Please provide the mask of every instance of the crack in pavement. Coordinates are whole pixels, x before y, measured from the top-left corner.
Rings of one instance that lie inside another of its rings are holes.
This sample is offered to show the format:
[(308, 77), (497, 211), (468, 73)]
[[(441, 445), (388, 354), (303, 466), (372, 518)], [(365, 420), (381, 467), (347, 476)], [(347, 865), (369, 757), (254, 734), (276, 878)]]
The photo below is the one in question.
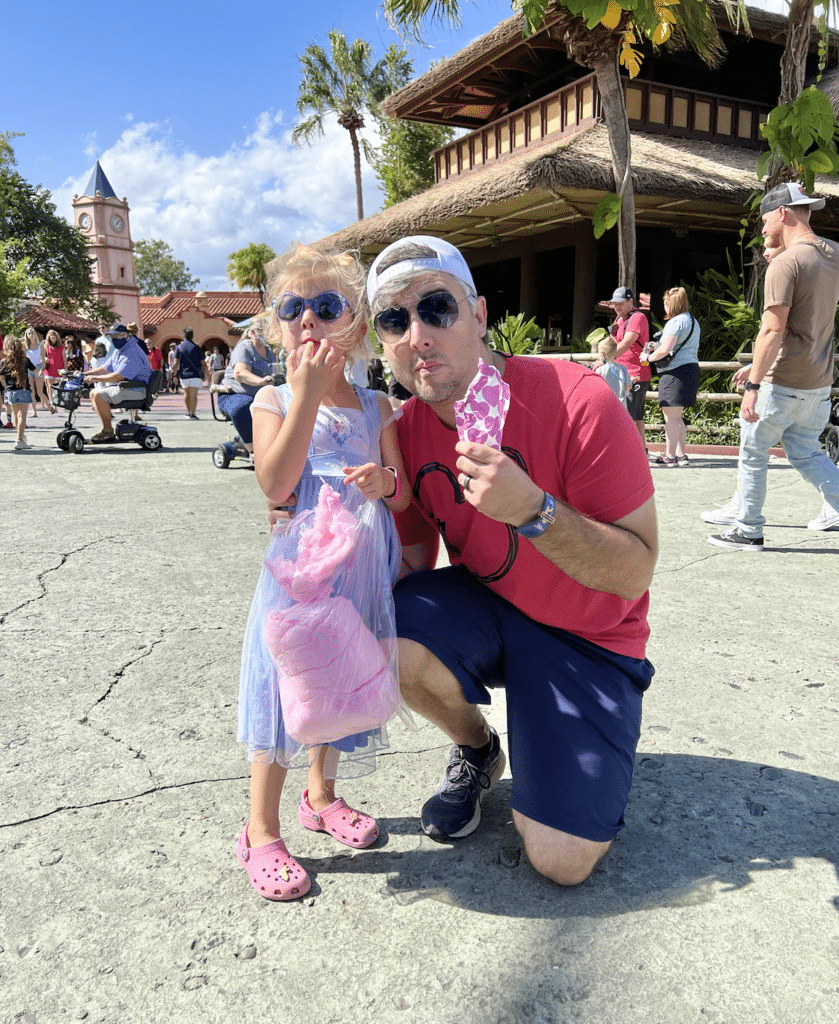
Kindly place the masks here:
[[(112, 679), (106, 690), (91, 706), (80, 720), (78, 724), (90, 725), (88, 717), (95, 707), (104, 702), (110, 695), (127, 670), (152, 653), (155, 647), (165, 639), (162, 633), (158, 638), (150, 642), (147, 646), (143, 648), (137, 656), (129, 660), (114, 672)], [(108, 735), (104, 731), (102, 735)]]
[[(164, 636), (162, 635), (150, 642), (138, 655), (121, 666), (114, 674), (110, 683), (105, 691), (93, 704), (79, 721), (79, 724), (93, 728), (104, 738), (108, 739), (115, 743), (126, 746), (136, 760), (146, 761), (146, 755), (141, 749), (135, 748), (128, 742), (113, 735), (105, 728), (94, 727), (89, 720), (90, 713), (110, 696), (117, 684), (122, 678), (128, 669), (146, 657), (150, 655), (156, 646), (164, 641)], [(150, 781), (154, 781), (154, 774), (151, 767), (146, 766)]]
[[(71, 805), (63, 805), (30, 817), (0, 824), (0, 830), (33, 823), (65, 812), (78, 811), (136, 800), (170, 790), (176, 790), (209, 784), (237, 781), (249, 781), (250, 773), (237, 776), (195, 780), (187, 782), (164, 785), (156, 785), (147, 790), (126, 796), (111, 797), (85, 804)], [(446, 749), (448, 745), (444, 744), (409, 752), (414, 755)], [(386, 757), (405, 753), (405, 751), (383, 750), (377, 752), (377, 756)]]
[(56, 572), (64, 566), (72, 555), (78, 554), (95, 545), (109, 541), (111, 537), (104, 537), (89, 542), (75, 549), (61, 555), (58, 564), (42, 571), (35, 576), (36, 582), (41, 587), (41, 593), (0, 614), (0, 626), (4, 625), (8, 617), (45, 597), (47, 592), (44, 578), (51, 573)]
[(194, 786), (234, 781), (248, 781), (249, 775), (196, 780), (188, 782), (167, 785), (155, 786), (150, 789), (126, 796), (112, 797), (86, 804), (74, 805), (63, 805), (43, 813), (15, 821), (0, 824), (0, 830), (40, 821), (64, 812), (79, 811), (114, 804), (128, 802), (169, 790), (185, 789)]

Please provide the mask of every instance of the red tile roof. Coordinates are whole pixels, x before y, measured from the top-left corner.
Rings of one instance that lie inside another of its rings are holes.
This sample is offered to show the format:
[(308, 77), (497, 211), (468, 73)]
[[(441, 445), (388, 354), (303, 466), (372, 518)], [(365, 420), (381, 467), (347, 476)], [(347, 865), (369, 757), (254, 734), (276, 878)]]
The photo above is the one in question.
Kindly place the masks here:
[(257, 292), (221, 292), (207, 291), (199, 308), (196, 302), (196, 292), (172, 291), (161, 297), (147, 296), (140, 296), (140, 304), (142, 321), (145, 326), (156, 326), (167, 320), (178, 319), (190, 308), (196, 308), (207, 317), (227, 319), (233, 323), (252, 316), (260, 311), (262, 305)]
[(23, 327), (33, 327), (42, 333), (50, 329), (55, 329), (59, 331), (73, 331), (85, 333), (99, 334), (97, 323), (82, 317), (39, 305), (30, 305), (23, 308), (15, 317), (16, 322)]

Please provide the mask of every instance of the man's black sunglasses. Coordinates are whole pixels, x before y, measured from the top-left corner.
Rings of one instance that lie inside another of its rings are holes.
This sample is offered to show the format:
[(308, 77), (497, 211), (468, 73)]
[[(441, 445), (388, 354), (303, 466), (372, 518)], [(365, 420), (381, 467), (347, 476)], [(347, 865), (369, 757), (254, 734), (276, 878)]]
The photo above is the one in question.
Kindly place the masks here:
[[(466, 300), (458, 300), (448, 291), (443, 290), (424, 296), (415, 306), (417, 315), (424, 324), (436, 329), (443, 329), (451, 326), (457, 321), (459, 314), (459, 303)], [(411, 315), (410, 309), (400, 306), (393, 306), (378, 313), (374, 318), (374, 326), (377, 334), (382, 341), (395, 342), (404, 337), (410, 327)]]

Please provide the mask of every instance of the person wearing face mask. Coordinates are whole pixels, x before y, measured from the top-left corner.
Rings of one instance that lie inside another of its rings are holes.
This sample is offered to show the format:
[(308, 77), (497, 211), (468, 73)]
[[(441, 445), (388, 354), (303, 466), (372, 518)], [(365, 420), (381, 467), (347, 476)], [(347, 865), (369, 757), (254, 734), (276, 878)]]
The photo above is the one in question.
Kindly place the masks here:
[[(109, 336), (114, 345), (114, 353), (100, 366), (85, 373), (85, 382), (105, 384), (91, 393), (91, 401), (101, 423), (102, 430), (91, 438), (91, 443), (103, 443), (116, 440), (112, 425), (112, 413), (111, 406), (130, 399), (142, 399), (146, 393), (146, 387), (152, 372), (148, 360), (135, 338), (131, 337), (126, 327), (121, 323), (115, 323), (109, 330)], [(136, 387), (120, 388), (121, 381), (135, 382)]]

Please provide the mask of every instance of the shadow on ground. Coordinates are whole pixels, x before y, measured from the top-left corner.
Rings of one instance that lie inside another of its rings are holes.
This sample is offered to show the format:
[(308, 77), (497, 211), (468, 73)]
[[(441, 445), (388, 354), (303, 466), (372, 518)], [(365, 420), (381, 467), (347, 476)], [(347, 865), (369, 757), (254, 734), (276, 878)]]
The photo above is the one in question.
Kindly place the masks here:
[[(311, 873), (380, 875), (383, 889), (401, 906), (430, 898), (477, 912), (516, 918), (546, 918), (617, 915), (657, 907), (687, 907), (710, 901), (718, 893), (746, 888), (763, 872), (790, 871), (796, 858), (819, 858), (836, 868), (839, 852), (835, 826), (839, 812), (839, 783), (795, 770), (718, 758), (663, 754), (656, 757), (638, 756), (627, 818), (628, 826), (590, 881), (575, 889), (573, 901), (557, 898), (561, 890), (535, 873), (527, 863), (509, 813), (509, 780), (503, 781), (485, 797), (483, 823), (477, 834), (455, 844), (435, 844), (418, 835), (415, 851), (391, 853), (388, 848), (387, 834), (419, 832), (415, 818), (378, 818), (384, 839), (364, 854), (300, 859)], [(839, 883), (834, 895), (839, 909)]]

